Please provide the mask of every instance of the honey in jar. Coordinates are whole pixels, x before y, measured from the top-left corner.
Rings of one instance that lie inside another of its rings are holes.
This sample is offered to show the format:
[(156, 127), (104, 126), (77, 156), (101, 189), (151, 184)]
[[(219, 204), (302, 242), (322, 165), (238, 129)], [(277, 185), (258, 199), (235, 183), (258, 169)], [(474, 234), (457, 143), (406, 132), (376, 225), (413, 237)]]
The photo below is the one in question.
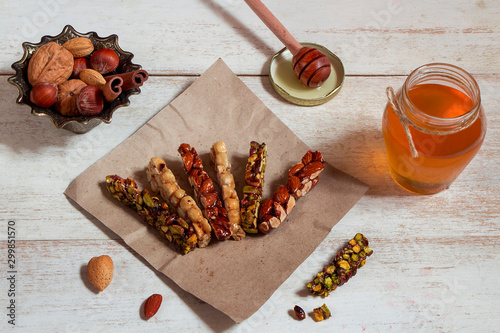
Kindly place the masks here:
[[(382, 127), (391, 174), (395, 181), (405, 189), (421, 194), (433, 194), (448, 188), (478, 152), (486, 134), (486, 118), (482, 107), (479, 88), (473, 77), (462, 69), (449, 64), (435, 63), (419, 67), (409, 75), (403, 86), (395, 96), (397, 111), (389, 102), (384, 113)], [(405, 131), (404, 124), (406, 120), (410, 136)]]

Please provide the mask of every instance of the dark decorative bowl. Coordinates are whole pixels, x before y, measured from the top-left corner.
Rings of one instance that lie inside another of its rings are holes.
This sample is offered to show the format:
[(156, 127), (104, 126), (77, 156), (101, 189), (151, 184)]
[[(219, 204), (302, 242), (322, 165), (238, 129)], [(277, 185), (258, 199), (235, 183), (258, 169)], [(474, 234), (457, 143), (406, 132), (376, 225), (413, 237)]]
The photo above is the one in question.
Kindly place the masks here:
[(25, 42), (22, 45), (24, 52), (23, 58), (10, 66), (16, 71), (16, 74), (7, 80), (18, 88), (19, 95), (16, 101), (19, 104), (25, 104), (31, 107), (33, 115), (40, 116), (45, 116), (51, 119), (56, 127), (66, 129), (76, 133), (85, 133), (102, 123), (110, 123), (113, 113), (118, 108), (130, 105), (129, 96), (141, 93), (139, 88), (124, 91), (111, 103), (105, 103), (103, 111), (97, 115), (91, 116), (65, 116), (61, 114), (53, 108), (41, 108), (30, 101), (30, 92), (31, 86), (29, 83), (27, 73), (28, 63), (33, 54), (39, 47), (49, 42), (55, 41), (62, 44), (68, 40), (77, 37), (86, 37), (91, 39), (94, 45), (95, 50), (106, 48), (113, 49), (118, 55), (120, 60), (119, 65), (115, 71), (109, 74), (122, 73), (141, 69), (140, 65), (132, 63), (133, 54), (125, 51), (120, 48), (118, 44), (118, 36), (113, 34), (107, 37), (99, 37), (96, 32), (80, 33), (75, 30), (72, 26), (67, 25), (59, 35), (55, 36), (43, 36), (38, 44)]

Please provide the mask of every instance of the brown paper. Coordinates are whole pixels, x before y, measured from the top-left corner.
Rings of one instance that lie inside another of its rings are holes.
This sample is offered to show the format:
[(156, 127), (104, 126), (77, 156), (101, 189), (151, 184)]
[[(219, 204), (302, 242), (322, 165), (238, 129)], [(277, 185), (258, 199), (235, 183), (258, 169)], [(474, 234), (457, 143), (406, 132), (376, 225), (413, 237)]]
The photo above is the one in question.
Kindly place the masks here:
[(285, 183), (288, 169), (299, 160), (309, 148), (266, 107), (223, 62), (219, 59), (183, 93), (162, 110), (134, 134), (75, 179), (64, 193), (117, 234), (156, 269), (166, 275), (186, 291), (217, 308), (238, 323), (249, 317), (261, 307), (275, 291), (316, 248), (341, 218), (348, 212), (367, 190), (367, 186), (325, 163), (325, 168), (316, 187), (304, 197), (299, 199), (288, 220), (265, 236), (248, 235), (242, 240), (212, 241), (207, 248), (198, 249), (186, 255), (178, 254), (168, 242), (160, 238), (153, 229), (144, 224), (133, 210), (125, 207), (109, 195), (104, 185), (106, 175), (114, 174), (135, 179), (140, 188), (148, 187), (145, 171), (150, 157), (162, 157), (173, 171), (180, 185), (192, 196), (192, 191), (188, 184), (177, 149), (181, 143), (188, 143), (195, 147), (202, 159), (206, 171), (215, 179), (214, 168), (209, 156), (209, 149), (213, 143), (222, 140), (227, 146), (238, 193), (241, 197), (244, 178), (244, 170), (251, 140), (268, 143), (268, 162), (265, 177), (265, 197), (269, 197), (277, 186)]

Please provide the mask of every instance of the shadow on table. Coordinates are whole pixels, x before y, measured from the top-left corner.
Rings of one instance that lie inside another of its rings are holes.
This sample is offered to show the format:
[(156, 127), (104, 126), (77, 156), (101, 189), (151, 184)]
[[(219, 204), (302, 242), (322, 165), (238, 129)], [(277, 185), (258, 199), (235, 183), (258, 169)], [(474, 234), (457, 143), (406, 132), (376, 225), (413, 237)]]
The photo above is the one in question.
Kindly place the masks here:
[[(178, 295), (181, 300), (196, 314), (210, 327), (213, 332), (222, 332), (229, 329), (236, 324), (232, 319), (212, 306), (180, 288), (177, 284), (165, 275), (159, 272), (142, 257), (122, 240), (118, 241), (135, 257), (154, 272), (165, 284), (171, 291)], [(141, 318), (145, 319), (143, 312), (144, 303), (141, 307)]]
[(327, 161), (340, 170), (347, 173), (369, 185), (369, 189), (365, 195), (379, 197), (388, 197), (413, 196), (417, 194), (404, 190), (391, 177), (385, 149), (384, 140), (380, 129), (371, 127), (361, 131), (347, 131), (345, 135), (335, 138), (326, 144), (327, 150), (324, 154)]
[(49, 146), (64, 147), (69, 139), (76, 134), (66, 130), (56, 128), (50, 119), (42, 116), (36, 117), (31, 114), (31, 108), (25, 105), (19, 105), (15, 102), (18, 92), (16, 88), (5, 80), (0, 83), (0, 96), (4, 96), (4, 103), (0, 104), (0, 117), (2, 125), (2, 130), (0, 136), (0, 143), (10, 147), (14, 152), (21, 152), (26, 150), (37, 151)]
[[(271, 57), (276, 51), (268, 45), (253, 32), (251, 27), (246, 26), (241, 22), (227, 10), (211, 0), (202, 0), (201, 2), (203, 3), (221, 17), (229, 26), (233, 27), (235, 31), (250, 42), (254, 46), (254, 50), (259, 51), (263, 54)], [(249, 14), (251, 11), (248, 7)]]
[[(356, 125), (353, 120), (353, 130), (349, 131), (344, 131), (345, 135), (336, 137), (328, 141), (323, 143), (321, 149), (324, 157), (332, 166), (344, 172), (369, 185), (369, 189), (365, 195), (378, 196), (393, 196), (397, 197), (404, 196), (416, 196), (417, 194), (407, 191), (397, 185), (390, 175), (384, 141), (381, 129), (376, 127), (366, 128), (362, 131), (356, 130), (361, 125)], [(269, 94), (274, 96), (278, 99), (295, 107), (292, 103), (284, 100), (274, 91), (270, 84), (268, 76), (262, 76), (261, 80), (263, 87)], [(374, 122), (375, 125), (381, 122)]]
[(85, 286), (88, 289), (95, 294), (99, 294), (99, 290), (90, 283), (88, 278), (87, 275), (87, 264), (85, 264), (80, 267), (80, 277)]
[[(27, 151), (36, 152), (44, 150), (48, 147), (54, 147), (68, 150), (64, 151), (68, 158), (82, 154), (88, 155), (87, 150), (92, 148), (98, 144), (119, 144), (109, 134), (107, 127), (115, 126), (112, 122), (108, 124), (103, 123), (96, 128), (84, 134), (77, 134), (65, 129), (57, 128), (48, 117), (42, 116), (35, 116), (31, 114), (31, 108), (26, 105), (18, 105), (15, 101), (18, 94), (17, 89), (6, 81), (0, 81), (0, 96), (2, 96), (0, 107), (0, 123), (2, 126), (0, 133), (0, 143), (10, 148), (13, 152), (20, 153)], [(196, 79), (196, 77), (191, 77), (186, 80), (182, 80), (179, 90), (174, 97), (175, 99), (186, 90)], [(125, 108), (120, 108), (117, 112), (125, 112)], [(81, 145), (74, 144), (76, 139)], [(152, 77), (151, 80), (157, 80), (157, 77)], [(143, 125), (139, 122), (137, 128)], [(0, 76), (6, 78), (10, 76)]]

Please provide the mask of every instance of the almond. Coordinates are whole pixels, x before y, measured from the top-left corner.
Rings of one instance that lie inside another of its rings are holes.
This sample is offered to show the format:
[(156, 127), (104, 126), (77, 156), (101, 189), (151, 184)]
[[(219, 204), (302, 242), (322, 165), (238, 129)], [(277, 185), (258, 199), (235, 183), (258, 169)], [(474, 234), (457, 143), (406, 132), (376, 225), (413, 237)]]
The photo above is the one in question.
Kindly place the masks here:
[(94, 47), (92, 42), (89, 38), (83, 37), (78, 37), (71, 39), (64, 43), (62, 46), (73, 54), (74, 57), (77, 58), (84, 57), (90, 54), (94, 51)]
[(264, 218), (262, 217), (271, 213), (273, 208), (273, 204), (274, 202), (272, 198), (268, 198), (263, 202), (261, 207), (259, 211), (259, 218)]
[(202, 166), (202, 160), (198, 157), (197, 156), (193, 159), (193, 163), (192, 165), (193, 167), (198, 169), (202, 168), (203, 164)]
[(216, 206), (212, 206), (214, 207), (205, 208), (204, 211), (205, 216), (209, 221), (216, 217), (219, 213), (219, 208)]
[[(269, 223), (266, 221), (262, 221), (258, 226), (258, 230), (263, 234), (267, 234), (269, 232), (270, 228)], [(266, 217), (269, 215), (264, 216)]]
[(218, 198), (218, 197), (217, 193), (204, 193), (200, 195), (200, 203), (201, 203), (203, 207), (207, 208), (211, 207), (215, 205)]
[(87, 269), (87, 277), (90, 283), (100, 291), (102, 291), (110, 284), (113, 277), (113, 262), (111, 258), (107, 255), (103, 255), (98, 257), (94, 257), (88, 262)]
[(182, 158), (186, 172), (190, 172), (191, 169), (193, 164), (194, 156), (192, 152), (189, 151), (182, 155)]
[(275, 229), (278, 228), (281, 223), (281, 221), (278, 217), (270, 215), (264, 215), (261, 220), (259, 225), (258, 226), (259, 231), (264, 234), (267, 234), (271, 228)]
[[(286, 212), (287, 215), (291, 213), (292, 209), (295, 207), (296, 201), (294, 196), (290, 196), (290, 197), (287, 203), (285, 208)], [(318, 179), (317, 177), (316, 179)]]
[(305, 196), (312, 188), (312, 185), (314, 181), (315, 180), (309, 181), (309, 180), (302, 184), (301, 187), (297, 190), (296, 195), (297, 199), (299, 197)]
[(83, 69), (80, 71), (79, 78), (88, 85), (93, 86), (100, 87), (106, 84), (106, 80), (104, 78), (100, 73), (95, 70), (88, 68), (87, 69)]
[(292, 176), (297, 174), (304, 166), (304, 164), (302, 163), (297, 163), (290, 168), (289, 172), (289, 176)]
[(162, 295), (158, 294), (152, 294), (146, 301), (144, 307), (144, 314), (147, 320), (148, 319), (149, 319), (155, 315), (159, 309), (161, 305), (162, 301)]
[(320, 151), (316, 151), (312, 153), (314, 154), (313, 155), (312, 160), (314, 161), (318, 161), (322, 163), (326, 162), (325, 161), (321, 152)]
[(317, 177), (323, 171), (324, 167), (324, 166), (321, 162), (317, 161), (313, 162), (312, 162), (304, 167), (299, 173), (298, 176), (302, 183), (304, 183), (304, 181), (313, 179)]
[[(277, 217), (273, 216), (269, 216), (269, 218), (267, 222), (270, 227), (271, 228), (275, 229), (279, 227), (282, 221)], [(267, 215), (266, 216), (267, 218)]]
[(310, 150), (303, 156), (302, 161), (302, 163), (305, 165), (309, 164), (313, 159), (313, 154), (311, 150)]
[(201, 187), (202, 183), (202, 181), (201, 177), (196, 174), (195, 174), (198, 169), (194, 169), (191, 171), (194, 171), (192, 175), (191, 173), (188, 178), (189, 180), (190, 185), (197, 190)]
[(289, 193), (287, 187), (283, 185), (280, 185), (275, 191), (273, 194), (273, 200), (278, 203), (282, 205), (286, 203), (287, 202), (289, 197)]
[(208, 178), (205, 180), (204, 180), (199, 189), (199, 193), (201, 194), (209, 192), (207, 193), (209, 193), (214, 191), (214, 187), (212, 179)]
[(315, 177), (317, 178), (312, 179), (311, 189), (313, 189), (315, 187), (319, 180), (319, 177)]
[(296, 176), (292, 176), (288, 177), (286, 186), (289, 192), (289, 193), (293, 194), (297, 191), (301, 184), (300, 179)]
[[(274, 202), (274, 210), (276, 218), (277, 218), (280, 220), (280, 224), (284, 222), (286, 220), (287, 214), (285, 210), (282, 205), (277, 202)], [(271, 227), (274, 228), (272, 224), (271, 223)], [(277, 229), (277, 226), (276, 227)]]

